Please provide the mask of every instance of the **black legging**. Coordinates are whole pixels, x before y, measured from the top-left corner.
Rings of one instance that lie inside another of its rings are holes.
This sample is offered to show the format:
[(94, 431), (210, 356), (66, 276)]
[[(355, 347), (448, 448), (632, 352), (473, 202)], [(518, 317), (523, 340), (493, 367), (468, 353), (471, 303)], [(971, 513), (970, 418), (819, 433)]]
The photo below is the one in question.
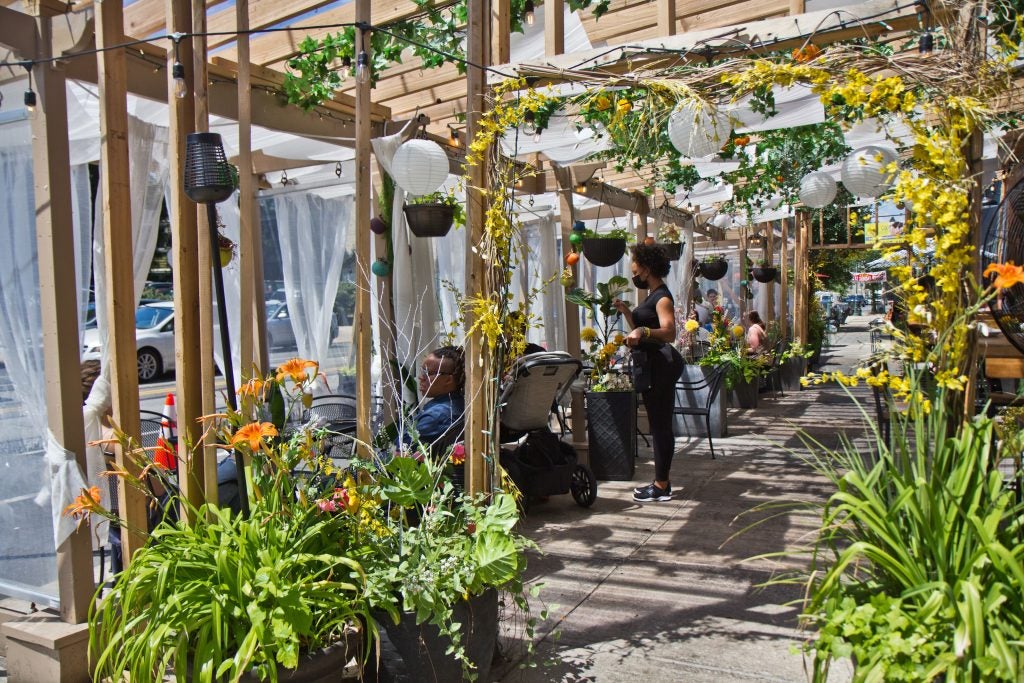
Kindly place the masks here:
[(675, 385), (682, 372), (683, 366), (683, 359), (671, 346), (667, 346), (671, 351), (671, 361), (661, 351), (652, 351), (648, 353), (651, 370), (652, 384), (651, 389), (642, 394), (651, 430), (655, 463), (655, 481), (667, 481), (675, 449), (673, 425), (673, 411), (675, 399)]

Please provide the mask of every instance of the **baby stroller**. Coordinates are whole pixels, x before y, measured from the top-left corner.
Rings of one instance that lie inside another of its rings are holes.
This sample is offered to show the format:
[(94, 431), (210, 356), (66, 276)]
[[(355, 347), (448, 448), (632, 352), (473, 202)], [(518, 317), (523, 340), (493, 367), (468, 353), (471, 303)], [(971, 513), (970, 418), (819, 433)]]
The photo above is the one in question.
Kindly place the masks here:
[(597, 493), (596, 479), (589, 467), (578, 463), (574, 448), (549, 428), (551, 411), (555, 410), (582, 368), (581, 362), (565, 352), (541, 352), (522, 356), (513, 363), (511, 375), (500, 396), (501, 453), (500, 462), (526, 499), (571, 493), (578, 506), (589, 507), (595, 501)]

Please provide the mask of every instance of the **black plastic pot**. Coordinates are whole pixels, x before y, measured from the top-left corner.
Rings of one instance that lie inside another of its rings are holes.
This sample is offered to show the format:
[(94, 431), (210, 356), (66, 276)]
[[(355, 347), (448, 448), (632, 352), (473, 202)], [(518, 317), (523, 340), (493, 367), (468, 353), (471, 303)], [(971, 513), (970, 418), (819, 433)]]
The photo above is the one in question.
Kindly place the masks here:
[(593, 264), (597, 266), (611, 266), (617, 263), (625, 253), (626, 243), (623, 238), (607, 238), (589, 237), (582, 240), (583, 255)]
[(660, 246), (664, 249), (668, 259), (672, 261), (681, 259), (683, 244), (679, 242), (670, 242), (668, 243), (660, 243)]
[(767, 283), (773, 281), (776, 277), (778, 273), (778, 268), (771, 266), (759, 266), (751, 268), (751, 276), (757, 281), (761, 283)]
[(430, 204), (405, 204), (403, 208), (409, 227), (413, 234), (418, 237), (440, 237), (446, 235), (450, 230), (453, 224), (455, 207), (447, 204), (437, 203)]
[(704, 261), (700, 263), (700, 275), (707, 280), (718, 280), (724, 277), (728, 270), (728, 262), (723, 258)]
[(750, 409), (758, 407), (758, 383), (757, 379), (749, 382), (744, 379), (734, 385), (731, 391), (731, 396), (734, 398), (736, 407), (744, 409)]

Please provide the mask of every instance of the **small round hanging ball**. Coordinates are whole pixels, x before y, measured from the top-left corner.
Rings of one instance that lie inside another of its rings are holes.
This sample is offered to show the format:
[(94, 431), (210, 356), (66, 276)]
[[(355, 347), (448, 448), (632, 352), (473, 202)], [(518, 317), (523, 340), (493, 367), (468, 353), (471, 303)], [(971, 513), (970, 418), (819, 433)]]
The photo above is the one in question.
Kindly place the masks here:
[(809, 208), (822, 208), (828, 205), (835, 199), (837, 192), (837, 183), (827, 172), (816, 171), (807, 174), (800, 180), (799, 196), (802, 203)]
[(386, 223), (379, 217), (375, 217), (370, 220), (370, 228), (373, 233), (378, 234), (382, 234), (387, 231), (388, 227)]
[(374, 275), (378, 277), (385, 277), (391, 274), (392, 268), (390, 263), (385, 260), (377, 260), (371, 265), (371, 270)]
[(582, 235), (578, 232), (572, 232), (569, 237), (569, 241), (574, 245), (579, 245), (583, 239)]
[(578, 263), (579, 259), (579, 253), (575, 252), (571, 252), (566, 255), (565, 260), (567, 265), (572, 266)]
[(652, 245), (656, 243), (656, 242), (655, 238), (651, 236), (646, 236), (643, 243), (647, 245)]
[(449, 171), (449, 161), (444, 149), (432, 140), (414, 139), (402, 144), (395, 153), (392, 162), (393, 177), (398, 185), (412, 195), (421, 196), (437, 191), (447, 179)]

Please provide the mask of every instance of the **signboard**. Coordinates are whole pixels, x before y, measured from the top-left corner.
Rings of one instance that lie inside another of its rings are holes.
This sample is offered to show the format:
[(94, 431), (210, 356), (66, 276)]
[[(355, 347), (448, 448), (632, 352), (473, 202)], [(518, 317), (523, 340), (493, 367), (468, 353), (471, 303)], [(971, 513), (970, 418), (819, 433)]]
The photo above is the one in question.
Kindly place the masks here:
[(881, 220), (877, 222), (868, 222), (864, 223), (865, 242), (869, 243), (880, 240), (882, 241), (889, 240), (902, 239), (904, 232), (904, 224), (898, 220)]
[(853, 282), (864, 283), (868, 283), (887, 282), (886, 272), (861, 272), (859, 273), (852, 273)]

